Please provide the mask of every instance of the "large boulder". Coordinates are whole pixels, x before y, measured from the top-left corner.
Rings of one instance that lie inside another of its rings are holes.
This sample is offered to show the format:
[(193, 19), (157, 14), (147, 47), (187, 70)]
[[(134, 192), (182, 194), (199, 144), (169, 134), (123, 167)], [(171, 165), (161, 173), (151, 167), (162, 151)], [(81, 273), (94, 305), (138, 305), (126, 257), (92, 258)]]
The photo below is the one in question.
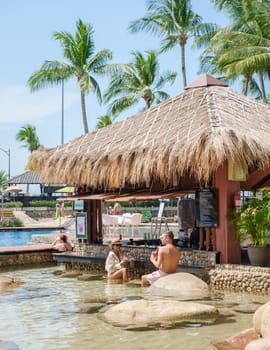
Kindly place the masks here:
[(266, 305), (262, 314), (261, 321), (261, 334), (263, 338), (265, 338), (269, 339), (269, 345), (270, 343), (270, 304), (269, 301)]
[(261, 339), (255, 340), (251, 342), (246, 346), (244, 350), (270, 350), (270, 339), (263, 338), (259, 338)]
[(135, 300), (129, 301), (113, 306), (103, 313), (103, 318), (106, 320), (116, 326), (132, 328), (137, 328), (155, 326), (169, 324), (170, 326), (182, 324), (186, 322), (205, 322), (209, 323), (215, 321), (218, 316), (218, 310), (213, 306), (205, 305), (198, 303), (169, 300)]
[(219, 350), (244, 350), (247, 344), (248, 344), (252, 341), (257, 340), (259, 337), (258, 333), (252, 328), (253, 329), (248, 329), (243, 331), (228, 338), (222, 340), (216, 341), (216, 342), (212, 344)]
[(210, 292), (209, 287), (204, 281), (192, 274), (183, 272), (178, 272), (180, 273), (170, 274), (164, 277), (160, 278), (152, 284), (151, 288), (151, 292), (161, 294), (161, 295), (178, 296), (188, 300), (208, 297)]
[[(267, 302), (259, 307), (255, 312), (253, 316), (253, 326), (256, 331), (259, 335), (262, 335), (262, 329), (261, 331), (262, 323), (262, 318), (265, 310), (270, 307), (270, 302)], [(266, 319), (264, 327), (265, 330), (267, 326), (267, 323), (269, 327), (269, 324)]]

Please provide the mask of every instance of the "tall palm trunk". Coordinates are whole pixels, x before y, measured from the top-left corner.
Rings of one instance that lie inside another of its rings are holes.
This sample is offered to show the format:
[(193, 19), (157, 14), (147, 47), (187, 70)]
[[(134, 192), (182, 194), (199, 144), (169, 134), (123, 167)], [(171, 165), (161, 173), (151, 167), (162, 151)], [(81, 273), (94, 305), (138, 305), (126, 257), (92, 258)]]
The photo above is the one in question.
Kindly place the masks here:
[(265, 102), (267, 100), (266, 97), (265, 86), (263, 77), (262, 73), (260, 73), (258, 74), (259, 78), (260, 88), (262, 96), (262, 98)]
[(248, 75), (244, 75), (243, 86), (244, 86), (243, 91), (244, 96), (247, 96), (248, 92), (248, 87), (250, 79), (250, 76)]
[(186, 72), (185, 57), (185, 52), (186, 38), (182, 37), (179, 38), (179, 43), (181, 50), (181, 67), (182, 75), (183, 87), (185, 88), (187, 84)]
[(85, 98), (85, 94), (82, 90), (81, 92), (81, 100), (82, 114), (83, 118), (84, 132), (86, 135), (89, 132), (87, 118), (86, 111)]

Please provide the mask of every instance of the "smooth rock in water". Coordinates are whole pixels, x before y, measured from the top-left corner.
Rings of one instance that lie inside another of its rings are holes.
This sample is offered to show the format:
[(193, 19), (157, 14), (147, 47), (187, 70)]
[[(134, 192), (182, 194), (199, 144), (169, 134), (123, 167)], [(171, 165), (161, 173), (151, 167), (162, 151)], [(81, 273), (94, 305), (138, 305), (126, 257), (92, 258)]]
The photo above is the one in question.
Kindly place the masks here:
[(58, 276), (63, 274), (65, 272), (62, 270), (56, 270), (52, 272), (54, 275)]
[(70, 271), (68, 272), (64, 272), (64, 273), (60, 275), (60, 277), (67, 278), (75, 278), (81, 275), (82, 275), (82, 273), (75, 271)]
[(104, 307), (104, 304), (100, 303), (95, 303), (97, 304), (92, 303), (92, 304), (85, 305), (81, 305), (80, 308), (80, 313), (84, 313), (89, 314), (97, 313), (100, 309)]
[(262, 335), (261, 331), (261, 327), (262, 317), (263, 313), (265, 310), (270, 304), (270, 302), (267, 302), (259, 307), (255, 312), (253, 316), (253, 326), (255, 330), (256, 330), (258, 334)]
[(245, 348), (244, 350), (270, 350), (270, 339), (266, 338), (260, 338), (260, 339), (250, 342)]
[(113, 325), (123, 327), (130, 327), (128, 328), (146, 326), (161, 325), (167, 322), (174, 324), (181, 324), (187, 321), (196, 323), (204, 321), (209, 322), (215, 320), (218, 315), (218, 311), (214, 306), (204, 305), (199, 303), (175, 301), (176, 300), (166, 300), (136, 300), (124, 302), (114, 306), (104, 312), (103, 316), (105, 320), (112, 323)]
[(166, 295), (175, 296), (177, 295), (182, 296), (190, 300), (197, 298), (203, 298), (209, 296), (210, 291), (208, 285), (204, 281), (197, 277), (192, 274), (183, 272), (178, 272), (180, 273), (170, 274), (164, 277), (160, 278), (152, 284), (151, 293), (158, 289), (159, 294)]
[(128, 281), (125, 285), (129, 286), (140, 287), (141, 287), (141, 280), (139, 279), (135, 279)]
[(248, 344), (252, 341), (259, 339), (259, 336), (257, 332), (252, 328), (253, 329), (248, 329), (241, 332), (230, 337), (213, 343), (214, 346), (219, 350), (244, 350), (247, 344)]
[(5, 275), (1, 275), (3, 276), (0, 276), (0, 286), (4, 286), (9, 285), (13, 283), (14, 283), (15, 279), (13, 277)]
[(119, 299), (120, 301), (122, 297), (118, 296), (94, 296), (96, 297), (92, 297), (84, 298), (83, 301), (85, 303), (97, 303), (110, 304), (114, 303), (115, 304), (119, 302)]
[(10, 276), (5, 275), (1, 275), (3, 276), (0, 276), (0, 292), (4, 292), (9, 289), (19, 287), (22, 283), (22, 281), (18, 279), (14, 278)]
[(86, 281), (99, 280), (103, 279), (104, 276), (103, 275), (91, 274), (82, 274), (84, 275), (79, 275), (78, 278), (78, 280)]
[(269, 338), (270, 340), (270, 303), (267, 303), (262, 314), (261, 319), (261, 334), (263, 338)]
[(233, 307), (233, 310), (239, 313), (250, 314), (254, 314), (256, 311), (258, 307), (259, 306), (252, 304), (248, 304), (250, 305), (245, 305)]

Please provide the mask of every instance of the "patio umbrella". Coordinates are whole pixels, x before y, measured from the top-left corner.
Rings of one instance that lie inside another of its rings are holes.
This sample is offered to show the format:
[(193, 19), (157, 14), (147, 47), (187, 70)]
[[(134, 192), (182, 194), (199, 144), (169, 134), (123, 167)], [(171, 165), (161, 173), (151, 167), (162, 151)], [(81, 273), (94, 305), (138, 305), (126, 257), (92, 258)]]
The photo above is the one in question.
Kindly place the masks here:
[(73, 193), (74, 191), (74, 187), (70, 186), (66, 186), (68, 187), (64, 187), (55, 191), (55, 192), (60, 193)]
[(9, 186), (6, 190), (6, 192), (12, 192), (17, 193), (22, 191), (22, 189), (20, 187), (16, 186)]

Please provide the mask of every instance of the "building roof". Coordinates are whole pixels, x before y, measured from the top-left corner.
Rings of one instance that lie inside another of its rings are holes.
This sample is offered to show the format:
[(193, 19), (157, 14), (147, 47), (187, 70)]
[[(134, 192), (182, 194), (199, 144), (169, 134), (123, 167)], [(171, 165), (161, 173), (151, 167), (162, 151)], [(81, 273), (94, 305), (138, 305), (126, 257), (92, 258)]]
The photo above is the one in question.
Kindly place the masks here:
[(19, 175), (15, 176), (9, 180), (9, 183), (12, 184), (40, 184), (40, 172), (38, 171), (27, 171)]
[(213, 173), (225, 160), (230, 159), (234, 162), (241, 165), (245, 170), (269, 166), (270, 146), (270, 109), (269, 105), (239, 94), (214, 78), (208, 76), (200, 79), (205, 83), (191, 85), (181, 94), (145, 111), (109, 126), (79, 137), (64, 145), (53, 148), (41, 149), (32, 153), (28, 163), (36, 170), (40, 171), (42, 180), (55, 183), (63, 183), (85, 185), (92, 189), (98, 189), (105, 190), (127, 188), (150, 188), (158, 184), (159, 188), (166, 189), (176, 186), (181, 186), (183, 178), (188, 179), (194, 178), (198, 183), (206, 183), (211, 180)]

